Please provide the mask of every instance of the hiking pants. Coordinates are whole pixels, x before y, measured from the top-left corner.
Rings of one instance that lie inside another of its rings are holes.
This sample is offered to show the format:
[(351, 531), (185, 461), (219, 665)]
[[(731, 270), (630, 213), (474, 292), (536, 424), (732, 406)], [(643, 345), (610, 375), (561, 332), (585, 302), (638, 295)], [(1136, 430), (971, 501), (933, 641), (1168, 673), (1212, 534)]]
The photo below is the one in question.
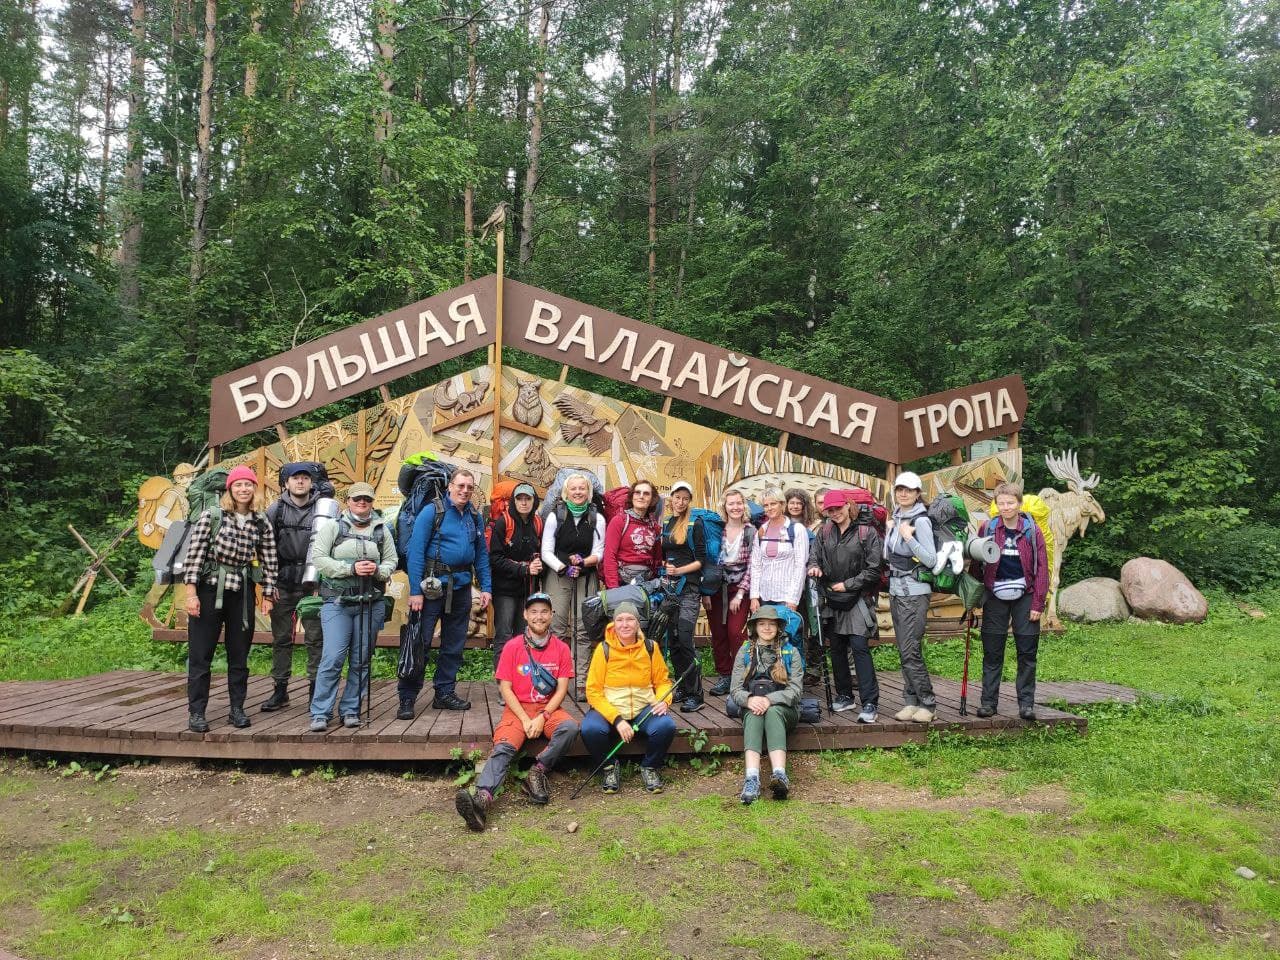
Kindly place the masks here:
[[(433, 680), (436, 696), (454, 693), (458, 671), (462, 665), (471, 611), (471, 584), (453, 589), (449, 613), (445, 611), (446, 596), (436, 600), (424, 600), (421, 615), (423, 635), (429, 647), (438, 623), (440, 627), (440, 646)], [(398, 695), (402, 701), (415, 701), (424, 684), (426, 657), (414, 673), (398, 682)]]
[(1035, 703), (1036, 669), (1040, 623), (1029, 619), (1033, 597), (1029, 591), (1017, 600), (1009, 601), (1002, 600), (988, 592), (983, 607), (981, 634), (983, 653), (982, 705), (993, 709), (997, 707), (1005, 657), (1007, 634), (1012, 623), (1017, 663), (1015, 685), (1019, 709), (1033, 708)]
[(773, 751), (786, 751), (788, 734), (796, 728), (798, 721), (798, 713), (795, 708), (778, 704), (769, 707), (763, 716), (758, 716), (749, 710), (744, 708), (743, 720), (744, 750), (762, 754)]
[(493, 649), (493, 662), (495, 673), (503, 649), (507, 641), (513, 637), (524, 632), (526, 624), (523, 613), (524, 596), (496, 594), (493, 597), (494, 618)]
[(936, 700), (923, 655), (923, 641), (930, 594), (913, 595), (890, 597), (890, 610), (902, 669), (904, 706), (924, 707), (931, 710), (936, 709)]
[[(641, 762), (641, 767), (656, 768), (661, 767), (676, 733), (676, 723), (669, 713), (661, 716), (651, 716), (637, 732), (636, 736), (646, 738), (646, 751)], [(583, 718), (581, 729), (582, 738), (591, 755), (593, 764), (599, 764), (619, 739), (615, 728), (596, 710), (590, 709)]]
[[(272, 661), (271, 676), (276, 683), (285, 683), (291, 678), (294, 649), (294, 614), (299, 601), (310, 595), (310, 591), (299, 588), (280, 587), (270, 615), (272, 635)], [(317, 675), (323, 646), (323, 630), (319, 619), (302, 620), (307, 658), (307, 676), (313, 681)]]
[[(503, 714), (494, 735), (494, 747), (476, 781), (476, 787), (494, 794), (504, 781), (510, 765), (526, 742), (523, 725), (512, 711), (504, 705)], [(535, 760), (549, 771), (553, 769), (578, 735), (578, 724), (564, 709), (558, 709), (546, 718), (542, 739), (546, 744)], [(527, 715), (532, 716), (542, 711), (542, 704), (521, 704)]]
[(339, 705), (339, 714), (343, 717), (358, 715), (366, 682), (366, 673), (385, 614), (384, 602), (379, 598), (367, 604), (342, 604), (336, 599), (326, 600), (321, 609), (324, 646), (310, 709), (312, 718), (328, 718), (331, 714), (344, 661), (347, 665), (347, 677)]
[(188, 699), (190, 712), (204, 714), (208, 704), (212, 664), (220, 633), (224, 633), (228, 670), (228, 689), (231, 706), (242, 707), (245, 699), (249, 673), (247, 663), (253, 628), (252, 607), (249, 627), (244, 626), (244, 605), (246, 601), (243, 590), (224, 590), (223, 609), (215, 610), (216, 587), (202, 583), (197, 585), (197, 594), (200, 604), (201, 616), (188, 619)]
[(708, 618), (716, 673), (722, 678), (731, 676), (735, 659), (746, 638), (745, 627), (750, 610), (748, 598), (743, 599), (736, 614), (730, 610), (730, 603), (723, 590), (712, 596)]
[(582, 611), (583, 603), (595, 590), (598, 582), (593, 572), (584, 571), (578, 578), (572, 579), (553, 571), (548, 574), (545, 582), (546, 592), (551, 596), (553, 608), (552, 632), (568, 643), (573, 653), (575, 668), (574, 690), (576, 699), (581, 699), (581, 694), (584, 690), (593, 647), (583, 623)]
[(863, 706), (878, 705), (879, 697), (878, 681), (868, 639), (859, 635), (831, 633), (831, 649), (832, 667), (837, 697), (852, 697), (852, 675), (850, 669), (850, 659), (852, 658), (859, 688), (859, 697)]
[[(680, 677), (696, 659), (694, 632), (702, 604), (702, 598), (698, 585), (686, 582), (682, 592), (679, 596), (679, 607), (668, 632), (670, 657), (672, 666), (672, 679)], [(681, 699), (704, 699), (701, 673), (696, 669), (684, 682), (679, 691)]]

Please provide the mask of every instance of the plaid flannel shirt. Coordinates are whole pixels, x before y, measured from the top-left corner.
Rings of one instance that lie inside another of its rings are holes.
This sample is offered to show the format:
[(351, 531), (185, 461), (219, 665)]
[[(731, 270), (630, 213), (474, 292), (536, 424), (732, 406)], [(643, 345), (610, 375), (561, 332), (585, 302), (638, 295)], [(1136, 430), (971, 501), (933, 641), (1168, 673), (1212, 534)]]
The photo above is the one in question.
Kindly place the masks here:
[[(253, 514), (249, 522), (241, 526), (230, 512), (224, 511), (216, 542), (212, 546), (212, 561), (228, 566), (224, 589), (239, 590), (242, 586), (242, 577), (239, 570), (251, 563), (256, 553), (260, 561), (263, 572), (262, 590), (266, 596), (274, 596), (278, 575), (278, 557), (274, 532), (264, 514)], [(209, 585), (217, 585), (217, 573), (200, 578), (201, 569), (210, 557), (210, 530), (212, 524), (210, 514), (206, 511), (198, 518), (191, 532), (184, 566), (183, 583), (196, 584), (202, 581)]]

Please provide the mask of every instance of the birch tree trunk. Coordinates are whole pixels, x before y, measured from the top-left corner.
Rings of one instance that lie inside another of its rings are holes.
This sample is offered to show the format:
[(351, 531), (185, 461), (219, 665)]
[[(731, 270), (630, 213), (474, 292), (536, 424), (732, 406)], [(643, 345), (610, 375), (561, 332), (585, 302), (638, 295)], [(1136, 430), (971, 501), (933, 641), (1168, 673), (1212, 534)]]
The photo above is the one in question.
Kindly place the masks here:
[(98, 189), (98, 240), (95, 246), (95, 255), (99, 260), (103, 256), (105, 244), (107, 209), (107, 191), (109, 179), (114, 109), (114, 39), (109, 33), (106, 38), (106, 56), (103, 113), (101, 128), (101, 162)]
[(139, 303), (139, 274), (142, 225), (138, 210), (143, 184), (142, 112), (145, 95), (145, 35), (146, 13), (145, 0), (132, 0), (131, 19), (130, 78), (128, 94), (129, 116), (126, 147), (126, 159), (123, 174), (123, 214), (118, 295), (122, 307), (126, 313), (136, 313)]
[(537, 68), (535, 74), (530, 130), (527, 155), (528, 159), (524, 189), (519, 254), (519, 264), (524, 267), (531, 259), (533, 254), (534, 208), (534, 196), (538, 185), (546, 75), (546, 60), (548, 47), (550, 8), (548, 0), (544, 0), (540, 7), (540, 18), (537, 51)]

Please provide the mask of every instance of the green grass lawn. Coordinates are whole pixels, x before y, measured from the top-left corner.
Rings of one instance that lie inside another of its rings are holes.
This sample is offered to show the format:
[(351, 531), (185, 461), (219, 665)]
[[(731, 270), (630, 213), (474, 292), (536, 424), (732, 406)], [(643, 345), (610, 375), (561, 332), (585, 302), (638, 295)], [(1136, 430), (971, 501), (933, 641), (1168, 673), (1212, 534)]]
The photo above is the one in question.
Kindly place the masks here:
[[(30, 958), (573, 957), (706, 957), (1262, 958), (1280, 955), (1280, 600), (1258, 599), (1267, 618), (1253, 619), (1225, 597), (1214, 595), (1209, 623), (1181, 628), (1129, 624), (1071, 630), (1041, 642), (1041, 678), (1108, 680), (1145, 692), (1139, 705), (1090, 707), (1088, 736), (1046, 731), (1015, 739), (939, 737), (922, 746), (794, 758), (797, 792), (784, 807), (766, 801), (746, 809), (733, 802), (742, 769), (735, 758), (708, 777), (683, 763), (669, 770), (666, 794), (601, 796), (566, 799), (582, 768), (555, 779), (555, 804), (543, 810), (504, 796), (485, 835), (466, 834), (451, 807), (452, 773), (436, 765), (390, 771), (150, 764), (94, 776), (92, 764), (13, 756), (0, 761), (0, 944)], [(133, 605), (122, 598), (81, 619), (12, 625), (0, 639), (0, 678), (66, 676), (122, 667), (181, 668), (181, 646), (151, 643)], [(964, 644), (955, 640), (927, 650), (933, 672), (959, 677)], [(878, 650), (880, 668), (894, 666), (893, 650)]]

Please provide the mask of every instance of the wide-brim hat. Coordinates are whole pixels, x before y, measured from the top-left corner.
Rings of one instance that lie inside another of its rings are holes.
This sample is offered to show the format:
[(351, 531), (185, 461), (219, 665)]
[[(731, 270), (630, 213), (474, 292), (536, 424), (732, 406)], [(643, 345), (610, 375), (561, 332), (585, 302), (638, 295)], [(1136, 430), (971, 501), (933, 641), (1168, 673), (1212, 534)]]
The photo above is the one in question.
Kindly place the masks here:
[(755, 611), (750, 614), (747, 623), (753, 623), (762, 620), (774, 620), (781, 624), (784, 620), (779, 614), (775, 606), (766, 604), (761, 606)]

